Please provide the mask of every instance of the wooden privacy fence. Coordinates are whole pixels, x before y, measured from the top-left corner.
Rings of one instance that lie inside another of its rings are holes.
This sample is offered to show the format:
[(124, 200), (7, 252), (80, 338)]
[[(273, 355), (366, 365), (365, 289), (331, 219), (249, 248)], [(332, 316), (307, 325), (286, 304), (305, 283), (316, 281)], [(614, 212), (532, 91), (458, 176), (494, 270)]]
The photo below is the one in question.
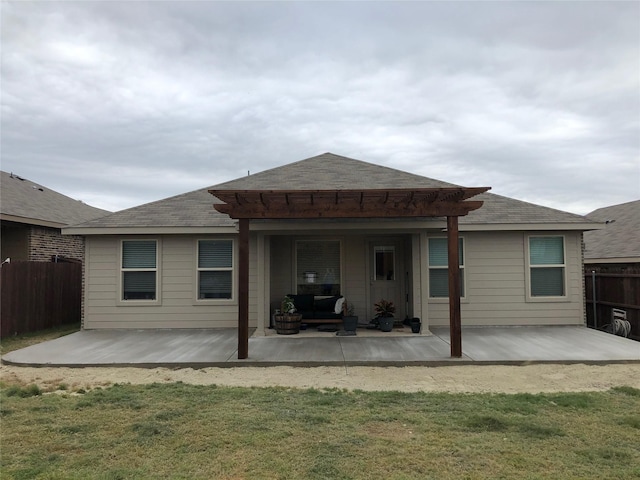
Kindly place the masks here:
[(82, 264), (77, 263), (13, 262), (1, 266), (0, 301), (0, 337), (39, 330), (80, 321), (81, 315)]
[[(614, 308), (625, 310), (631, 326), (631, 333), (629, 337), (640, 341), (640, 267), (585, 266), (585, 282), (587, 325), (594, 328), (601, 329), (612, 322), (612, 312)], [(594, 323), (594, 292), (595, 294), (595, 314), (596, 319)]]

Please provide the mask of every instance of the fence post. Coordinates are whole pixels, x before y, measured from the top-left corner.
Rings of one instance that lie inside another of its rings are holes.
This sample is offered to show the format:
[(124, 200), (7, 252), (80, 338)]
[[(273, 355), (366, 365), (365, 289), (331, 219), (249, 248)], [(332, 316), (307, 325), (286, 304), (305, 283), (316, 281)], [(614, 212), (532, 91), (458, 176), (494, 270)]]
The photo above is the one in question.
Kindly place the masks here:
[(594, 329), (597, 329), (597, 313), (596, 292), (596, 274), (595, 270), (592, 270), (592, 295), (593, 315)]

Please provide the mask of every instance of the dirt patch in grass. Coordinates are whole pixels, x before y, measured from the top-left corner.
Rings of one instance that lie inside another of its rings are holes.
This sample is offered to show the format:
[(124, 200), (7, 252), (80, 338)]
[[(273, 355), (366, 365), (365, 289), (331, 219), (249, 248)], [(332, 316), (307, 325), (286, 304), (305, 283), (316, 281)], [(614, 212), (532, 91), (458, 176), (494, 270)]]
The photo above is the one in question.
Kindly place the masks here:
[(257, 367), (185, 369), (92, 367), (86, 368), (35, 368), (0, 365), (0, 380), (5, 383), (23, 385), (36, 384), (45, 391), (56, 391), (61, 384), (70, 392), (124, 383), (141, 384), (182, 382), (187, 384), (253, 387), (280, 386), (294, 388), (334, 388), (352, 390), (377, 391), (480, 393), (485, 392), (508, 393), (570, 392), (605, 391), (611, 388), (627, 386), (640, 389), (640, 364), (585, 365), (581, 364), (567, 365), (540, 364), (521, 366), (485, 366), (403, 367)]

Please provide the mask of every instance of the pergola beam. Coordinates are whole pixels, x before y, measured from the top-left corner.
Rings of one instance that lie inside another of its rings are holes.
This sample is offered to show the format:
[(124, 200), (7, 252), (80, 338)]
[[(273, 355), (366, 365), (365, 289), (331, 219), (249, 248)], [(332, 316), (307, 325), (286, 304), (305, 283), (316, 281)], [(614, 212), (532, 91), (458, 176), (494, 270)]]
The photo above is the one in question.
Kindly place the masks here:
[(361, 218), (442, 217), (450, 215), (463, 216), (482, 206), (483, 202), (475, 201), (448, 203), (408, 203), (407, 200), (393, 204), (370, 203), (363, 200), (357, 200), (353, 202), (345, 200), (338, 204), (315, 201), (302, 203), (293, 202), (289, 195), (289, 204), (279, 204), (271, 200), (265, 204), (248, 202), (234, 205), (226, 204), (217, 204), (216, 208), (219, 212), (227, 214), (232, 218), (261, 219), (303, 219), (326, 218)]
[(232, 218), (265, 219), (357, 218), (389, 218), (463, 216), (483, 205), (481, 201), (462, 201), (489, 189), (485, 187), (470, 188), (453, 187), (449, 188), (423, 189), (351, 190), (288, 190), (284, 191), (262, 190), (258, 191), (244, 190), (209, 190), (224, 203), (214, 206), (217, 210), (228, 215)]

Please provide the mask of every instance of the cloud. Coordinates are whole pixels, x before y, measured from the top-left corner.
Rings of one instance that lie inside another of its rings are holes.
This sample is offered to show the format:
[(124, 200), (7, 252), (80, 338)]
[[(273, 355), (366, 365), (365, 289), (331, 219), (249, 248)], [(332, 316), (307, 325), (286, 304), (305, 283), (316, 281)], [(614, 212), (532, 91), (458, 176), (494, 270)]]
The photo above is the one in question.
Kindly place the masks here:
[(2, 166), (66, 194), (104, 208), (119, 209), (214, 184), (329, 151), (459, 184), (493, 186), (493, 192), (579, 213), (640, 197), (640, 5), (621, 2), (370, 2), (18, 2), (2, 4)]

